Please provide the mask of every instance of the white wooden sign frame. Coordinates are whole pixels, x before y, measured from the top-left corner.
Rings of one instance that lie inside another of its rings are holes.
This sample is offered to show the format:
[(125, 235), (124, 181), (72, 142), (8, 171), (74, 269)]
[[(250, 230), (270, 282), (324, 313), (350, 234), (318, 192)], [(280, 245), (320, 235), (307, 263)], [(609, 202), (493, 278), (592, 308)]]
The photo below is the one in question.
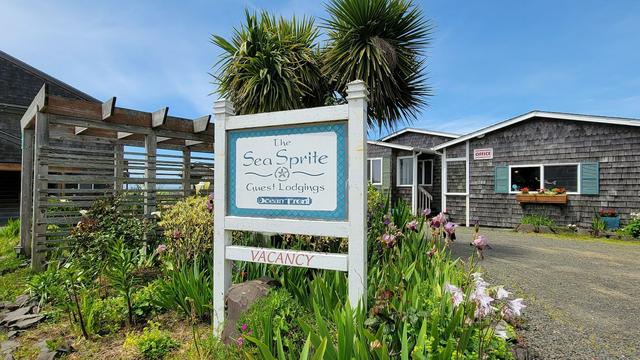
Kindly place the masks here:
[[(213, 286), (214, 314), (214, 332), (219, 336), (225, 317), (225, 302), (227, 291), (231, 284), (231, 266), (233, 261), (245, 261), (342, 271), (348, 272), (348, 286), (350, 303), (355, 306), (367, 296), (367, 186), (366, 169), (367, 151), (366, 144), (367, 122), (367, 91), (364, 82), (358, 80), (347, 84), (348, 104), (297, 110), (234, 116), (233, 105), (224, 99), (216, 101), (214, 107), (215, 125), (214, 236), (214, 282)], [(227, 193), (229, 176), (227, 166), (228, 132), (234, 130), (271, 128), (304, 124), (328, 124), (347, 121), (347, 202), (338, 205), (348, 207), (346, 220), (322, 220), (229, 216)], [(233, 245), (231, 233), (235, 230), (259, 232), (271, 232), (348, 238), (348, 254), (324, 253), (239, 246)]]

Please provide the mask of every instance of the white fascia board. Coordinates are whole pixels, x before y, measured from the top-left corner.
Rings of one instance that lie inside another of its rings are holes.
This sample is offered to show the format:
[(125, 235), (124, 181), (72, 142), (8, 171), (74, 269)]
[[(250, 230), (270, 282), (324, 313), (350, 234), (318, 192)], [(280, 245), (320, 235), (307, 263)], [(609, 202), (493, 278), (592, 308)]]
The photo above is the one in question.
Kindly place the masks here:
[(639, 119), (599, 116), (553, 112), (537, 111), (533, 111), (510, 119), (462, 136), (458, 138), (438, 145), (433, 148), (435, 150), (439, 150), (462, 142), (515, 124), (535, 117), (539, 117), (563, 120), (578, 121), (608, 124), (640, 127), (640, 119)]
[(382, 141), (386, 141), (394, 137), (398, 136), (407, 132), (411, 132), (428, 135), (438, 136), (452, 138), (457, 138), (461, 135), (450, 133), (423, 129), (411, 128), (405, 128), (403, 129), (388, 135), (379, 140)]

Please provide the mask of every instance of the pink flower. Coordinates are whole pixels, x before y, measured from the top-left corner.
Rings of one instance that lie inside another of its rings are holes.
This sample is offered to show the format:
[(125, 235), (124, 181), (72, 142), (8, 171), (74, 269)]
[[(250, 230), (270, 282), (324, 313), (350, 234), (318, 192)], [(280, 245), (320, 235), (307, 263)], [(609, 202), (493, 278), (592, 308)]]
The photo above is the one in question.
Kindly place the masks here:
[(417, 231), (417, 221), (415, 220), (412, 221), (406, 224), (406, 228), (409, 230), (413, 231)]
[(246, 332), (248, 330), (248, 326), (245, 322), (245, 324), (242, 324), (241, 328), (242, 332)]
[(431, 227), (434, 228), (439, 228), (446, 220), (445, 214), (441, 212), (436, 216), (431, 219)]
[(167, 250), (167, 246), (164, 244), (159, 244), (155, 252), (158, 254), (162, 254), (163, 253)]
[(457, 226), (455, 223), (449, 222), (444, 225), (444, 231), (449, 235), (453, 234), (454, 233)]
[(390, 234), (386, 233), (382, 235), (381, 240), (388, 248), (392, 247), (395, 245), (396, 237), (397, 236)]
[(498, 299), (499, 300), (508, 298), (510, 294), (510, 292), (506, 291), (503, 286), (499, 286), (496, 291), (496, 299)]
[(391, 222), (391, 220), (389, 216), (387, 215), (386, 214), (383, 218), (383, 223), (388, 226)]
[(494, 300), (493, 298), (488, 295), (484, 286), (478, 286), (478, 282), (476, 288), (469, 297), (476, 303), (475, 318), (482, 318), (492, 313), (493, 311), (491, 304)]
[(476, 248), (480, 250), (484, 250), (486, 248), (490, 248), (487, 237), (483, 235), (478, 235), (473, 241), (472, 245), (476, 247)]
[(212, 193), (210, 193), (206, 202), (206, 206), (209, 211), (211, 211), (213, 210), (214, 194)]
[(523, 304), (523, 300), (522, 298), (518, 298), (508, 302), (507, 305), (504, 310), (503, 309), (504, 313), (507, 317), (516, 317), (521, 316), (521, 310), (527, 306)]
[(436, 247), (432, 247), (432, 248), (427, 254), (429, 258), (432, 258), (437, 252), (438, 251)]
[(431, 214), (431, 209), (429, 208), (427, 208), (422, 211), (423, 216), (427, 217), (428, 216)]
[(464, 293), (457, 287), (451, 284), (447, 283), (446, 285), (445, 283), (445, 290), (452, 295), (451, 296), (451, 297), (454, 308), (455, 308), (461, 304), (464, 300)]
[(240, 347), (244, 345), (244, 338), (240, 337), (236, 340), (237, 345)]
[(182, 232), (181, 234), (180, 230), (176, 229), (172, 232), (172, 238), (178, 240), (176, 239), (180, 239), (182, 236)]

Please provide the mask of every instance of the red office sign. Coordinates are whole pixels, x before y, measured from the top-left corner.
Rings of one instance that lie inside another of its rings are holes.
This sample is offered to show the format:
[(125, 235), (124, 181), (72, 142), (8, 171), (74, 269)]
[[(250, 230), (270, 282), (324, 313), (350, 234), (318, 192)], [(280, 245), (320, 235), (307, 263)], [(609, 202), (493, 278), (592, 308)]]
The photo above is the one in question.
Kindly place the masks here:
[(474, 149), (473, 156), (474, 160), (486, 160), (493, 159), (493, 148), (484, 148), (482, 149)]

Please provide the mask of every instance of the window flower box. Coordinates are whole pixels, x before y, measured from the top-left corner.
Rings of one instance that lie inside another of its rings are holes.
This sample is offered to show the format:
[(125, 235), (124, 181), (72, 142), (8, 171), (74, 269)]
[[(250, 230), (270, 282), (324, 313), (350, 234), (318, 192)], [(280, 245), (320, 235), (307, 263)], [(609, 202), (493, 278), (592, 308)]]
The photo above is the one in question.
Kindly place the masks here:
[(550, 195), (544, 194), (534, 194), (528, 193), (530, 194), (520, 194), (516, 195), (516, 200), (521, 204), (529, 203), (550, 204), (556, 204), (563, 205), (567, 203), (567, 195), (565, 194)]

